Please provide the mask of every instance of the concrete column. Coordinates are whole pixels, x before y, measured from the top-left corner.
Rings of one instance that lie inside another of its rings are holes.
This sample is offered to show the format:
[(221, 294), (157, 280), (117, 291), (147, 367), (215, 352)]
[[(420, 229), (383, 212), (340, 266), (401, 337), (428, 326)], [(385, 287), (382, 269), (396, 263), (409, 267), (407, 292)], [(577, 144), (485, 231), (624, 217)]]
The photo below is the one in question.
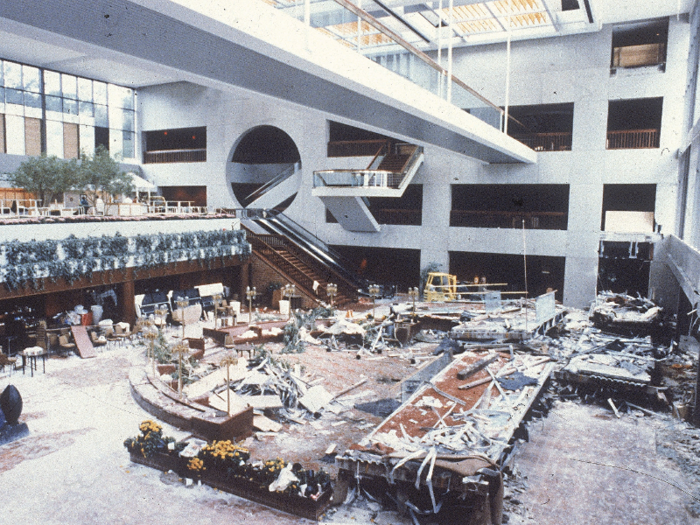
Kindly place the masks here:
[(129, 323), (132, 327), (134, 324), (136, 319), (135, 308), (135, 288), (133, 280), (129, 280), (118, 285), (117, 290), (119, 305), (119, 309), (121, 313), (123, 321)]

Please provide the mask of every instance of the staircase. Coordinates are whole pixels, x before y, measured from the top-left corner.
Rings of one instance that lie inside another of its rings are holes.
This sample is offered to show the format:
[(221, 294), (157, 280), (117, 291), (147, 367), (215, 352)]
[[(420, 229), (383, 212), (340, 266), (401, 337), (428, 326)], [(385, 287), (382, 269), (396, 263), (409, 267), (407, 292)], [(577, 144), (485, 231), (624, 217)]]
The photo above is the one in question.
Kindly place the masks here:
[[(333, 301), (336, 306), (356, 301), (358, 287), (367, 286), (365, 282), (341, 265), (339, 256), (322, 242), (311, 238), (311, 234), (282, 214), (267, 209), (267, 217), (254, 220), (246, 220), (241, 223), (247, 231), (247, 239), (256, 255), (268, 266), (281, 273), (303, 293), (319, 302), (331, 302), (326, 292), (328, 283), (337, 284), (337, 293)], [(317, 283), (315, 291), (313, 283)]]
[(314, 186), (311, 194), (320, 198), (342, 227), (348, 231), (369, 232), (378, 232), (381, 228), (367, 206), (365, 197), (401, 197), (422, 164), (424, 157), (422, 148), (408, 144), (398, 144), (388, 152), (380, 150), (366, 169), (323, 170), (314, 172)]
[(391, 154), (385, 156), (382, 160), (378, 167), (378, 171), (386, 171), (403, 174), (404, 169), (406, 164), (410, 157), (410, 154)]

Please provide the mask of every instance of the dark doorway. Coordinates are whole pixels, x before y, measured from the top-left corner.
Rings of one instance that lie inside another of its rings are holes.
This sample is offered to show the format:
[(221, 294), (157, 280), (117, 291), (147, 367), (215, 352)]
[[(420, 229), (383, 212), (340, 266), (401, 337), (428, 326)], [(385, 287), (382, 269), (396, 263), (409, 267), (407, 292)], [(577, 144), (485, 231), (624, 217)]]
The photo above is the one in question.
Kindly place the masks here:
[(418, 286), (420, 277), (420, 250), (364, 247), (360, 246), (343, 246), (337, 245), (332, 247), (355, 266), (351, 269), (364, 278), (379, 284), (390, 285), (396, 285), (398, 291), (406, 291), (409, 287)]
[(640, 295), (644, 297), (648, 296), (648, 289), (651, 259), (653, 259), (653, 244), (649, 243), (621, 242), (611, 242), (607, 241), (601, 243), (599, 258), (598, 279), (598, 291), (611, 291), (615, 293), (626, 293), (633, 296)]
[[(525, 283), (525, 263), (522, 255), (466, 252), (450, 252), (450, 265), (449, 273), (456, 275), (458, 281), (473, 282), (474, 277), (485, 277), (487, 283), (508, 283), (498, 289), (504, 292), (515, 292), (528, 291), (528, 297), (536, 297), (550, 290), (556, 290), (555, 298), (561, 302), (563, 296), (565, 261), (565, 257), (537, 256), (527, 256), (527, 289)], [(503, 297), (516, 298), (523, 297), (525, 294), (508, 294)]]
[(162, 195), (166, 201), (181, 201), (191, 202), (192, 206), (203, 207), (207, 207), (207, 197), (206, 186), (161, 186), (160, 188)]

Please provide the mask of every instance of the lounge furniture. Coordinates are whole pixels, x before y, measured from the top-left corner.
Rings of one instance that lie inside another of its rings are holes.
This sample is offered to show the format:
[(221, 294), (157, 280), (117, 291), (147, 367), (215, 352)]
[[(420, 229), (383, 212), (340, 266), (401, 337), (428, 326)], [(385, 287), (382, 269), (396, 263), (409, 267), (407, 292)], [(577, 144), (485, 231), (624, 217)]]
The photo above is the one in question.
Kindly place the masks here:
[(91, 331), (90, 334), (90, 338), (92, 343), (95, 347), (99, 346), (103, 346), (107, 344), (107, 339), (103, 336), (97, 335), (99, 334), (95, 331)]
[(114, 325), (114, 334), (118, 339), (123, 340), (129, 339), (132, 335), (128, 323), (118, 323)]
[(10, 357), (1, 352), (0, 353), (0, 369), (4, 371), (6, 367), (9, 367), (9, 373), (11, 374), (16, 367), (17, 357)]
[(64, 334), (58, 336), (58, 340), (59, 346), (61, 353), (70, 351), (74, 351), (76, 347), (75, 343), (69, 341), (68, 335)]
[(124, 339), (123, 338), (116, 335), (114, 326), (109, 326), (105, 328), (105, 338), (106, 338), (108, 342), (117, 342), (122, 343), (120, 342)]

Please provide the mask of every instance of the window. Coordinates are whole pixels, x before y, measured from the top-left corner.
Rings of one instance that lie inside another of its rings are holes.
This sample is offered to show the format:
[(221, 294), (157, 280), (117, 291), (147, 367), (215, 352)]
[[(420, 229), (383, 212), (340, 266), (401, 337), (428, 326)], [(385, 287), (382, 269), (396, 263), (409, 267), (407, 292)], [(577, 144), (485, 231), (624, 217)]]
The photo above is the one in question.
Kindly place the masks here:
[(668, 19), (659, 21), (630, 24), (618, 26), (613, 29), (611, 68), (611, 73), (615, 75), (617, 68), (635, 68), (647, 66), (656, 66), (663, 71), (665, 67), (666, 55), (666, 46), (668, 34)]
[(574, 109), (573, 103), (562, 104), (531, 106), (516, 106), (509, 108), (509, 120), (508, 134), (536, 151), (570, 151), (572, 146), (573, 113)]
[(25, 128), (24, 117), (8, 114), (5, 115), (6, 133), (6, 154), (25, 155)]
[(206, 162), (206, 127), (197, 127), (195, 128), (185, 128), (151, 131), (145, 132), (145, 142), (144, 163), (202, 162)]
[(649, 98), (647, 99), (638, 99), (610, 101), (609, 105), (607, 131), (607, 149), (634, 149), (659, 148), (663, 98)]
[(5, 134), (5, 119), (3, 114), (0, 114), (0, 153), (6, 153)]
[[(89, 155), (97, 144), (106, 145), (112, 155), (127, 158), (134, 158), (135, 152), (133, 135), (135, 130), (134, 91), (129, 88), (107, 84), (89, 79), (0, 59), (0, 111), (4, 105), (5, 123), (3, 136), (5, 140), (0, 152), (23, 155), (39, 155), (42, 151), (60, 158), (77, 158), (83, 148)], [(110, 142), (102, 128), (112, 132), (118, 139)], [(109, 92), (114, 100), (109, 102)]]
[(25, 154), (28, 155), (36, 156), (41, 154), (41, 120), (33, 118), (25, 118)]
[(477, 185), (452, 185), (452, 206), (450, 218), (450, 226), (484, 228), (516, 228), (562, 230), (567, 230), (569, 199), (569, 186), (544, 184), (530, 185), (504, 184), (500, 185), (487, 184)]
[(78, 130), (78, 125), (70, 123), (63, 123), (63, 155), (65, 159), (78, 158), (80, 153)]

